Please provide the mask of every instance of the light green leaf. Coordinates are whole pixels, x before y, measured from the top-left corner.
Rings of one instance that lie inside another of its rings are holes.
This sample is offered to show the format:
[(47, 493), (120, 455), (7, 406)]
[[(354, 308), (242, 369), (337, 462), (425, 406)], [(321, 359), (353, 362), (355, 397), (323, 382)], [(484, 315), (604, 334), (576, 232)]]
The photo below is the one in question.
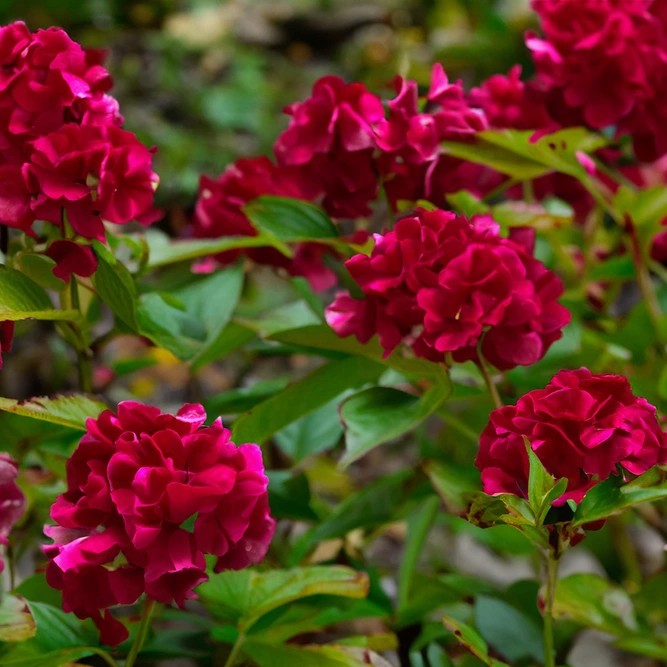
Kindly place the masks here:
[(192, 370), (196, 371), (211, 363), (223, 358), (233, 351), (253, 340), (256, 336), (255, 332), (248, 328), (236, 322), (232, 321), (224, 327), (218, 336), (208, 344), (205, 350), (202, 350), (196, 354), (196, 358), (192, 362)]
[(46, 320), (62, 320), (75, 321), (81, 318), (79, 312), (74, 310), (56, 310), (45, 290), (39, 285), (21, 272), (0, 265), (0, 320), (18, 321), (27, 319)]
[(428, 461), (426, 465), (425, 470), (438, 494), (439, 494), (450, 513), (457, 515), (462, 513), (469, 505), (474, 494), (481, 492), (481, 484), (479, 470), (471, 464), (464, 464), (451, 461)]
[(557, 585), (554, 604), (554, 616), (569, 619), (586, 627), (595, 629), (621, 637), (638, 632), (639, 628), (631, 599), (622, 588), (597, 575), (591, 574), (575, 574), (559, 580)]
[(529, 461), (528, 499), (531, 507), (536, 517), (539, 514), (546, 496), (555, 485), (555, 481), (552, 475), (547, 472), (542, 463), (533, 450), (530, 441), (524, 436), (524, 442)]
[(441, 377), (446, 370), (444, 365), (417, 358), (403, 358), (396, 351), (387, 358), (383, 359), (384, 350), (380, 347), (377, 337), (365, 344), (361, 344), (353, 337), (339, 338), (328, 325), (316, 324), (286, 330), (268, 336), (269, 340), (295, 345), (314, 350), (326, 350), (342, 352), (362, 357), (368, 357), (404, 373), (413, 373), (421, 377)]
[(239, 443), (251, 442), (261, 444), (267, 440), (275, 433), (294, 421), (327, 403), (347, 389), (359, 387), (367, 383), (377, 381), (383, 371), (383, 366), (368, 359), (351, 357), (338, 361), (333, 361), (317, 369), (303, 379), (292, 384), (282, 392), (257, 405), (238, 419), (234, 424), (233, 432), (235, 441)]
[(342, 566), (312, 566), (283, 570), (275, 570), (261, 573), (250, 569), (239, 571), (228, 571), (214, 575), (197, 589), (202, 601), (213, 615), (236, 623), (241, 631), (247, 631), (256, 621), (269, 612), (283, 605), (313, 595), (324, 594), (355, 598), (364, 598), (368, 593), (369, 584), (367, 575)]
[(335, 238), (339, 236), (337, 228), (323, 210), (312, 204), (293, 198), (273, 196), (261, 196), (244, 207), (244, 211), (255, 227), (259, 231), (284, 241), (303, 241)]
[(364, 390), (347, 399), (341, 406), (341, 416), (346, 428), (346, 451), (340, 462), (341, 466), (347, 466), (377, 446), (400, 436), (414, 428), (444, 402), (451, 393), (451, 386), (449, 382), (442, 381), (429, 389), (420, 397), (388, 387), (376, 387)]
[(100, 298), (112, 311), (116, 316), (136, 332), (138, 328), (137, 310), (138, 298), (136, 286), (133, 278), (129, 271), (121, 262), (116, 259), (112, 253), (99, 242), (94, 242), (95, 253), (98, 259), (98, 268), (92, 278), (93, 284)]
[(613, 514), (638, 504), (645, 502), (658, 500), (667, 497), (667, 482), (662, 481), (662, 475), (656, 467), (630, 482), (624, 485), (620, 477), (613, 475), (603, 482), (595, 486), (587, 492), (584, 498), (578, 506), (572, 522), (573, 527), (607, 518)]
[(66, 288), (65, 282), (58, 278), (53, 274), (53, 270), (57, 265), (55, 261), (46, 255), (28, 251), (19, 255), (18, 259), (22, 273), (44, 288), (59, 292)]
[(389, 663), (373, 652), (365, 649), (359, 649), (322, 645), (305, 646), (279, 645), (270, 645), (257, 642), (249, 642), (244, 645), (244, 652), (261, 667), (368, 667), (369, 665), (377, 667), (390, 667)]
[(43, 421), (50, 422), (76, 429), (85, 430), (85, 422), (88, 417), (96, 418), (103, 411), (108, 408), (105, 404), (92, 397), (82, 394), (73, 394), (50, 397), (37, 397), (23, 401), (5, 398), (0, 398), (0, 410)]

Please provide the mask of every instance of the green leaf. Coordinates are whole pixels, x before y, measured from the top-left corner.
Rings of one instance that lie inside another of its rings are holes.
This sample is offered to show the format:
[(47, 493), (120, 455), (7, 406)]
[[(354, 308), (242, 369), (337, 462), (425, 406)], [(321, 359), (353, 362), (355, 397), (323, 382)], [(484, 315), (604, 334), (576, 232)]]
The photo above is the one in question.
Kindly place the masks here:
[(216, 617), (226, 619), (237, 624), (240, 631), (246, 631), (263, 616), (269, 612), (291, 602), (314, 595), (324, 594), (355, 598), (364, 598), (368, 593), (369, 584), (367, 575), (342, 566), (311, 566), (284, 570), (275, 570), (262, 573), (249, 569), (238, 571), (228, 571), (214, 575), (197, 589), (202, 602)]
[(42, 650), (46, 652), (89, 645), (96, 642), (95, 638), (91, 633), (85, 632), (82, 622), (73, 614), (68, 614), (57, 608), (44, 603), (28, 602), (29, 607), (37, 627), (35, 640)]
[(630, 597), (622, 588), (597, 575), (591, 574), (575, 574), (559, 580), (557, 585), (554, 604), (554, 616), (569, 619), (584, 626), (622, 637), (637, 633), (639, 627)]
[(520, 660), (530, 659), (539, 661), (543, 660), (544, 652), (541, 628), (531, 619), (509, 604), (496, 598), (482, 595), (477, 597), (475, 601), (475, 624), (482, 637), (505, 658), (513, 662)]
[(359, 528), (370, 528), (378, 526), (396, 519), (395, 513), (405, 501), (408, 481), (414, 474), (412, 470), (404, 470), (381, 479), (361, 490), (349, 496), (335, 507), (333, 511), (314, 531), (310, 537), (309, 544), (314, 545), (324, 540), (341, 537), (353, 530)]
[(596, 265), (588, 272), (587, 277), (591, 280), (632, 280), (636, 278), (636, 269), (632, 257), (628, 255), (618, 257), (614, 257)]
[(423, 504), (415, 514), (408, 519), (408, 531), (405, 548), (399, 569), (398, 582), (398, 612), (407, 605), (410, 597), (410, 588), (423, 548), (440, 506), (440, 499), (436, 496), (431, 496), (425, 500)]
[(361, 667), (372, 665), (376, 667), (390, 667), (390, 664), (371, 651), (364, 649), (357, 649), (323, 645), (303, 646), (299, 647), (290, 645), (270, 645), (257, 642), (246, 642), (242, 651), (261, 667)]
[(266, 234), (285, 241), (300, 241), (335, 238), (339, 236), (337, 228), (326, 214), (318, 207), (300, 200), (286, 197), (268, 196), (261, 196), (244, 207), (244, 211), (257, 230)]
[(294, 464), (298, 463), (308, 457), (330, 449), (338, 443), (343, 433), (343, 429), (338, 412), (338, 397), (330, 402), (290, 424), (274, 434), (274, 439), (282, 451), (291, 458)]
[(545, 498), (549, 492), (555, 485), (555, 481), (552, 475), (548, 473), (539, 459), (533, 450), (531, 444), (528, 439), (524, 436), (524, 442), (529, 462), (528, 498), (530, 506), (537, 517), (541, 510)]
[(171, 352), (180, 359), (187, 360), (193, 358), (201, 348), (201, 343), (185, 334), (192, 325), (192, 318), (186, 313), (171, 306), (157, 293), (144, 294), (137, 310), (138, 328), (140, 333), (148, 338), (159, 347), (163, 348)]
[(461, 644), (467, 648), (471, 653), (486, 665), (492, 665), (488, 653), (488, 646), (484, 640), (475, 629), (449, 616), (445, 616), (443, 619), (444, 626), (453, 633)]
[(614, 204), (622, 215), (628, 214), (637, 228), (647, 225), (657, 226), (667, 214), (667, 189), (663, 186), (654, 186), (656, 187), (645, 188), (635, 192), (626, 187), (621, 188), (615, 197)]
[(238, 419), (234, 424), (233, 432), (235, 441), (239, 443), (251, 442), (261, 444), (267, 440), (275, 433), (289, 424), (330, 401), (347, 389), (362, 386), (367, 383), (376, 381), (384, 370), (380, 364), (367, 359), (351, 357), (338, 361), (333, 361), (317, 369), (303, 379), (291, 384), (282, 392), (257, 405)]
[(45, 290), (39, 285), (21, 272), (0, 265), (0, 320), (18, 321), (27, 319), (46, 320), (62, 320), (75, 321), (81, 318), (79, 312), (74, 310), (56, 310)]
[(211, 357), (211, 350), (220, 350), (220, 339), (238, 303), (243, 286), (244, 278), (243, 267), (238, 264), (227, 269), (218, 271), (203, 279), (176, 292), (175, 296), (185, 304), (187, 313), (196, 318), (203, 323), (206, 331), (206, 337), (201, 347), (192, 360), (194, 366), (201, 367), (201, 358), (207, 359)]
[(612, 645), (620, 650), (645, 656), (662, 662), (667, 661), (667, 636), (663, 635), (657, 636), (627, 636), (616, 640)]
[(316, 350), (328, 350), (341, 352), (362, 357), (367, 357), (404, 373), (413, 373), (420, 377), (441, 377), (445, 371), (444, 365), (417, 358), (403, 358), (396, 351), (387, 358), (383, 359), (384, 350), (380, 347), (377, 337), (365, 344), (361, 344), (353, 337), (339, 338), (328, 325), (317, 324), (282, 331), (268, 336), (269, 340), (295, 345)]
[(658, 500), (667, 497), (667, 482), (662, 481), (662, 474), (657, 468), (653, 468), (629, 483), (625, 484), (619, 476), (613, 475), (603, 482), (595, 486), (587, 492), (584, 498), (578, 506), (572, 522), (573, 527), (607, 518), (613, 514), (640, 503)]
[(33, 639), (18, 644), (12, 645), (9, 651), (0, 655), (0, 664), (4, 667), (62, 667), (65, 665), (70, 665), (77, 660), (89, 656), (98, 651), (88, 648), (76, 648), (52, 651), (47, 653), (41, 650), (39, 646)]
[(540, 162), (526, 157), (521, 157), (514, 152), (486, 142), (479, 138), (475, 142), (465, 143), (446, 141), (442, 144), (447, 154), (461, 159), (485, 165), (518, 180), (532, 180), (548, 173), (552, 170)]
[(341, 407), (341, 416), (346, 428), (346, 452), (340, 462), (341, 466), (346, 466), (362, 456), (378, 445), (398, 437), (411, 430), (441, 405), (451, 393), (451, 383), (442, 381), (429, 389), (420, 397), (388, 387), (374, 387), (358, 393), (346, 400)]
[(49, 586), (44, 573), (39, 573), (25, 579), (12, 591), (26, 600), (46, 603), (56, 607), (62, 607), (62, 597), (61, 592)]
[(204, 400), (203, 403), (207, 413), (213, 415), (233, 415), (248, 411), (251, 408), (284, 390), (289, 383), (289, 379), (277, 378), (271, 380), (259, 381), (247, 387), (240, 387), (226, 391)]
[(32, 252), (27, 252), (18, 256), (21, 272), (39, 285), (46, 289), (61, 292), (66, 286), (65, 282), (58, 278), (53, 274), (53, 270), (57, 265), (55, 261), (49, 257), (45, 255)]
[(36, 626), (32, 616), (27, 610), (25, 601), (20, 600), (12, 595), (4, 595), (0, 604), (0, 641), (7, 642), (20, 642), (34, 636), (36, 632)]
[(155, 230), (151, 230), (146, 236), (150, 252), (147, 268), (152, 269), (184, 261), (191, 261), (198, 258), (209, 256), (234, 249), (256, 247), (275, 247), (275, 239), (266, 235), (254, 236), (233, 236), (210, 240), (206, 239), (198, 240), (190, 240), (170, 241), (169, 237)]
[(277, 471), (266, 471), (269, 479), (269, 504), (272, 516), (277, 519), (285, 519), (312, 521), (316, 521), (318, 517), (311, 507), (311, 493), (308, 479), (304, 473), (296, 474), (288, 470), (281, 470)]
[(105, 404), (92, 397), (82, 394), (73, 394), (50, 397), (37, 397), (23, 401), (5, 398), (0, 398), (0, 410), (34, 419), (53, 423), (85, 431), (85, 422), (88, 417), (96, 418), (102, 412), (108, 408)]
[(451, 461), (427, 461), (425, 470), (435, 489), (442, 499), (449, 512), (455, 515), (461, 515), (469, 505), (473, 496), (481, 491), (480, 471), (471, 464), (464, 464)]
[(207, 365), (223, 358), (233, 351), (253, 340), (256, 336), (255, 332), (236, 322), (231, 322), (225, 326), (215, 340), (211, 341), (204, 350), (199, 351), (192, 363), (192, 367), (193, 371), (197, 371)]
[(113, 254), (99, 242), (94, 242), (95, 253), (98, 259), (98, 267), (92, 278), (93, 284), (100, 298), (111, 310), (114, 314), (134, 331), (138, 330), (139, 325), (137, 316), (138, 294), (134, 280), (128, 269), (119, 261), (115, 258)]

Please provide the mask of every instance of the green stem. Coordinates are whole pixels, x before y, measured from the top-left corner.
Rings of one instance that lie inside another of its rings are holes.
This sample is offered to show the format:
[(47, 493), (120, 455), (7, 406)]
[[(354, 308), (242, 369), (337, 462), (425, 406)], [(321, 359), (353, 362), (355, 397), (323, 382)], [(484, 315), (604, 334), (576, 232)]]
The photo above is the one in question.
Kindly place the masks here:
[(501, 409), (504, 405), (496, 387), (492, 379), (487, 365), (481, 350), (483, 337), (479, 341), (477, 352), (478, 352), (478, 364), (493, 403), (496, 409)]
[(245, 634), (240, 633), (235, 642), (223, 667), (231, 667), (235, 664), (240, 652), (243, 643), (245, 638)]
[(133, 667), (137, 657), (143, 645), (150, 628), (151, 617), (155, 604), (154, 600), (147, 599), (144, 604), (139, 629), (136, 637), (133, 643), (125, 663), (124, 667)]
[(555, 655), (553, 629), (553, 607), (558, 574), (559, 561), (555, 558), (554, 554), (549, 551), (546, 557), (546, 590), (544, 612), (544, 627), (543, 631), (544, 651), (544, 663), (545, 667), (555, 667)]
[(104, 650), (91, 647), (90, 649), (93, 653), (101, 658), (111, 667), (119, 667), (117, 662)]
[[(93, 369), (89, 350), (81, 340), (81, 345), (77, 350), (79, 378), (80, 387), (83, 392), (92, 393), (92, 377)], [(70, 295), (72, 308), (81, 313), (81, 308), (78, 285), (76, 278), (72, 276), (70, 282)]]

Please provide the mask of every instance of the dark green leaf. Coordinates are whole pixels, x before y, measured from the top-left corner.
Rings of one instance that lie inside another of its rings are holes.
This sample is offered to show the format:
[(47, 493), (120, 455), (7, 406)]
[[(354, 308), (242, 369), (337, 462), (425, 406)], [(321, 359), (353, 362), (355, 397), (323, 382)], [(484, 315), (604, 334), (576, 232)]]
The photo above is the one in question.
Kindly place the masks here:
[(111, 310), (119, 318), (135, 332), (138, 328), (137, 308), (138, 304), (138, 295), (134, 279), (126, 267), (114, 257), (112, 253), (97, 241), (94, 245), (98, 261), (98, 268), (92, 278), (93, 284), (100, 298)]
[(318, 207), (306, 202), (288, 197), (261, 196), (245, 206), (244, 211), (256, 229), (266, 234), (285, 241), (308, 240), (335, 238), (339, 236), (337, 228), (326, 214)]
[(294, 474), (290, 471), (266, 471), (269, 478), (269, 504), (272, 516), (277, 519), (285, 518), (295, 520), (315, 521), (318, 517), (310, 506), (311, 498), (310, 488), (308, 479), (304, 473)]
[(358, 393), (346, 400), (341, 407), (341, 416), (346, 428), (346, 451), (340, 463), (345, 467), (378, 445), (398, 437), (411, 430), (443, 403), (451, 393), (451, 383), (443, 381), (428, 389), (421, 397), (387, 387), (374, 387)]
[(282, 428), (330, 401), (347, 389), (362, 386), (367, 383), (376, 381), (384, 370), (380, 364), (367, 359), (351, 357), (346, 359), (331, 362), (317, 369), (305, 378), (290, 385), (282, 392), (257, 405), (235, 422), (233, 432), (236, 443), (251, 442), (261, 444)]
[(84, 630), (82, 622), (75, 615), (66, 613), (60, 609), (43, 603), (33, 602), (28, 602), (29, 607), (35, 621), (37, 628), (35, 639), (43, 651), (47, 652), (90, 645), (96, 643), (94, 636)]
[(526, 616), (512, 606), (503, 601), (496, 598), (482, 595), (477, 597), (475, 604), (475, 624), (479, 632), (489, 645), (496, 649), (502, 656), (511, 661), (516, 661), (524, 659), (542, 660), (544, 653), (541, 628), (530, 618)]
[(0, 320), (18, 321), (26, 319), (49, 320), (65, 320), (74, 321), (80, 319), (79, 311), (69, 310), (58, 310), (54, 308), (52, 302), (43, 288), (21, 272), (0, 265)]

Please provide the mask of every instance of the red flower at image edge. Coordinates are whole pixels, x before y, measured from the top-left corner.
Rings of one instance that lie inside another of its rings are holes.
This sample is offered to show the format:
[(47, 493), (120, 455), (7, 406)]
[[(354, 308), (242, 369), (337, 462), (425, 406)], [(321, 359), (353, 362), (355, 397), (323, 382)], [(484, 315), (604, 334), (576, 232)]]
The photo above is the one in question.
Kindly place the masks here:
[(494, 410), (480, 438), (480, 448), (475, 463), (481, 472), (484, 491), (489, 494), (509, 493), (527, 498), (529, 464), (524, 441), (525, 437), (547, 471), (557, 479), (568, 479), (567, 491), (553, 504), (560, 505), (571, 499), (579, 503), (589, 489), (618, 471), (619, 466), (632, 475), (640, 475), (654, 466), (667, 463), (667, 435), (661, 430), (654, 407), (644, 399), (633, 395), (629, 382), (624, 376), (595, 374), (584, 368), (573, 371), (565, 370), (558, 373), (544, 389), (534, 390), (521, 397), (516, 405)]
[[(18, 476), (18, 465), (7, 453), (0, 453), (0, 545), (8, 545), (7, 538), (13, 527), (24, 513), (26, 505), (26, 499), (23, 493), (15, 481)], [(0, 572), (4, 571), (4, 561), (0, 555)]]
[(477, 346), (483, 335), (482, 350), (484, 357), (500, 370), (531, 364), (542, 358), (552, 343), (561, 337), (563, 327), (569, 322), (570, 313), (556, 301), (564, 291), (560, 279), (532, 256), (533, 231), (527, 228), (515, 228), (508, 239), (500, 237), (498, 225), (488, 216), (477, 216), (471, 219), (440, 210), (430, 211), (418, 210), (416, 214), (399, 220), (392, 231), (375, 236), (376, 245), (370, 256), (356, 255), (346, 262), (346, 267), (365, 295), (364, 300), (356, 300), (343, 291), (326, 310), (327, 321), (339, 336), (355, 335), (363, 344), (377, 333), (387, 356), (402, 342), (411, 346), (417, 355), (436, 361), (443, 361), (446, 353), (452, 353), (454, 360), (477, 359)]
[[(66, 465), (68, 490), (57, 499), (50, 512), (57, 525), (44, 528), (55, 544), (44, 548), (49, 560), (46, 580), (63, 594), (63, 608), (82, 618), (91, 617), (100, 630), (102, 642), (115, 645), (127, 639), (127, 629), (108, 612), (111, 606), (134, 603), (144, 591), (153, 600), (181, 605), (194, 595), (193, 589), (206, 578), (205, 553), (218, 557), (216, 571), (243, 568), (264, 558), (276, 527), (269, 513), (266, 478), (259, 446), (251, 444), (236, 446), (219, 418), (209, 427), (203, 427), (206, 415), (201, 405), (184, 405), (177, 415), (163, 414), (157, 408), (130, 401), (119, 404), (117, 415), (108, 410), (87, 422), (87, 432)], [(121, 554), (125, 564), (114, 568), (112, 564)]]

